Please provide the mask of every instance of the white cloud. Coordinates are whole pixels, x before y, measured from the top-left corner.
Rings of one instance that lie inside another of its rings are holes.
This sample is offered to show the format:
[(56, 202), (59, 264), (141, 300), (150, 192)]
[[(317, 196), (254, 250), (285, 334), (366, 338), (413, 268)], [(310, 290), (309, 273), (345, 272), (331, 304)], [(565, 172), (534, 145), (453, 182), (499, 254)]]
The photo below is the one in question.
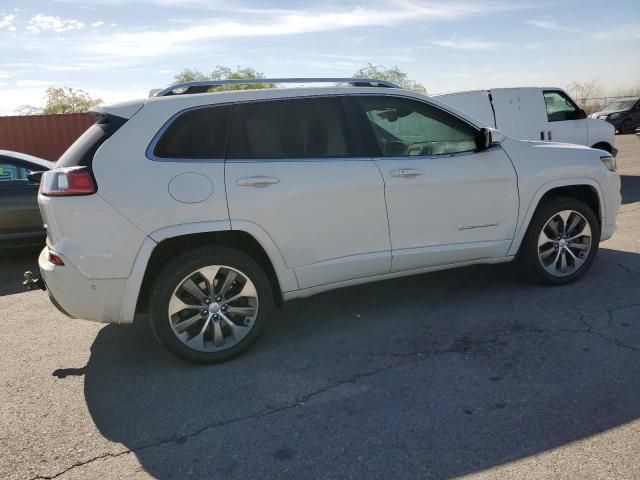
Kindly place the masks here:
[(498, 43), (491, 41), (483, 41), (471, 39), (454, 39), (448, 40), (441, 40), (430, 42), (434, 45), (446, 48), (465, 50), (494, 50), (498, 48)]
[(549, 18), (538, 20), (529, 20), (525, 21), (526, 24), (531, 25), (535, 27), (540, 29), (555, 30), (571, 32), (578, 32), (579, 30), (572, 28), (560, 25), (555, 21), (557, 20), (547, 17)]
[(84, 28), (85, 24), (84, 23), (74, 19), (66, 19), (56, 16), (48, 16), (40, 13), (30, 18), (27, 30), (32, 33), (37, 34), (43, 31), (51, 30), (58, 33), (73, 30), (78, 30)]
[(106, 23), (103, 21), (97, 21), (92, 23), (91, 22), (91, 27), (95, 27), (93, 28), (99, 27), (104, 25)]
[(164, 55), (169, 50), (180, 48), (193, 42), (224, 38), (280, 36), (333, 31), (347, 28), (379, 26), (392, 26), (402, 23), (420, 21), (452, 20), (476, 14), (482, 14), (509, 7), (480, 4), (454, 4), (418, 3), (411, 0), (397, 0), (384, 2), (381, 7), (359, 7), (337, 10), (276, 10), (272, 9), (246, 10), (242, 20), (227, 20), (219, 18), (204, 20), (186, 27), (178, 27), (165, 30), (152, 30), (117, 33), (109, 38), (104, 38), (91, 44), (91, 51), (100, 53), (122, 56), (153, 56)]
[(19, 87), (47, 87), (53, 85), (53, 81), (41, 80), (32, 80), (26, 79), (28, 80), (18, 80), (15, 84)]
[(636, 24), (630, 24), (620, 25), (612, 30), (596, 32), (593, 37), (598, 40), (624, 40), (635, 39), (640, 38), (640, 23)]
[(0, 18), (0, 29), (7, 28), (7, 30), (12, 32), (17, 30), (16, 28), (13, 24), (14, 19), (15, 21), (16, 15), (4, 15), (6, 16)]

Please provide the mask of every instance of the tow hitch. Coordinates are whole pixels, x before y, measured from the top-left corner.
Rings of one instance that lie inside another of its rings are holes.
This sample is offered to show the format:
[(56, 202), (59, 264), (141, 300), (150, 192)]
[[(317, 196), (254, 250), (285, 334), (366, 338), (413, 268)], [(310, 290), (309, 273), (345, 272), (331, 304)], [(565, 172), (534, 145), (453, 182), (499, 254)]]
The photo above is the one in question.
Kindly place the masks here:
[(32, 271), (25, 271), (23, 277), (24, 275), (24, 280), (22, 283), (26, 288), (28, 290), (35, 290), (39, 289), (42, 290), (46, 290), (46, 286), (42, 278), (34, 278)]

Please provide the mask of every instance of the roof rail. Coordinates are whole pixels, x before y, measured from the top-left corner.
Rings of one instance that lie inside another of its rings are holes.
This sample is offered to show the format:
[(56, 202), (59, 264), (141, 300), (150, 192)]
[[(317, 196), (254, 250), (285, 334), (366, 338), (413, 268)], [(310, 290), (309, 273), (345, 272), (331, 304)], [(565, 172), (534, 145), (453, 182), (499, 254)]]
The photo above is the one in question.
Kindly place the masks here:
[(206, 93), (212, 87), (227, 85), (258, 84), (275, 83), (344, 83), (357, 86), (397, 88), (402, 88), (397, 85), (387, 81), (367, 78), (272, 78), (270, 79), (252, 79), (196, 81), (176, 84), (155, 92), (152, 89), (150, 96), (160, 97), (165, 96), (201, 93)]

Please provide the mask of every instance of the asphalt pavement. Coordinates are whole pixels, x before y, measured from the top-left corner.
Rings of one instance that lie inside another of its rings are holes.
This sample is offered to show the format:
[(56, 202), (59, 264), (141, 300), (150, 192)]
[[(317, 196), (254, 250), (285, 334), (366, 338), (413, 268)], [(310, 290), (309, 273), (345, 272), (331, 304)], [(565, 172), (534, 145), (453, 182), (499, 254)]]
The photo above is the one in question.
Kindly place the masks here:
[(619, 166), (623, 181), (623, 204), (615, 236), (603, 244), (591, 271), (575, 284), (552, 288), (530, 284), (513, 264), (470, 267), (347, 288), (288, 303), (267, 328), (264, 336), (250, 352), (228, 363), (206, 367), (192, 366), (172, 357), (156, 344), (143, 316), (132, 325), (108, 325), (69, 319), (53, 308), (44, 292), (22, 292), (18, 285), (23, 271), (35, 265), (35, 252), (15, 253), (0, 259), (0, 479), (187, 478), (368, 479), (411, 478), (513, 478), (640, 479), (640, 251), (640, 137), (617, 136)]

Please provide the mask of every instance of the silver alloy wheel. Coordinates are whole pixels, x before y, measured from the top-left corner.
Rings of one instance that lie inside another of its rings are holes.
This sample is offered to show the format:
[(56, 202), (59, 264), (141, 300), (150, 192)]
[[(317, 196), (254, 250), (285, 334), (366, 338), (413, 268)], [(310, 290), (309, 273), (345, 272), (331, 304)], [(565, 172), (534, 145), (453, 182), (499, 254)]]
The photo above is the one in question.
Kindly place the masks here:
[(570, 275), (579, 270), (589, 256), (592, 243), (592, 233), (588, 222), (584, 216), (575, 210), (563, 210), (553, 215), (543, 227), (538, 240), (538, 257), (545, 270), (553, 276), (562, 277)]
[(171, 297), (168, 308), (169, 323), (174, 334), (183, 344), (192, 349), (204, 352), (214, 352), (227, 349), (240, 342), (252, 329), (258, 314), (259, 303), (256, 288), (249, 278), (238, 270), (228, 266), (214, 265), (198, 269), (185, 277), (176, 288)]

